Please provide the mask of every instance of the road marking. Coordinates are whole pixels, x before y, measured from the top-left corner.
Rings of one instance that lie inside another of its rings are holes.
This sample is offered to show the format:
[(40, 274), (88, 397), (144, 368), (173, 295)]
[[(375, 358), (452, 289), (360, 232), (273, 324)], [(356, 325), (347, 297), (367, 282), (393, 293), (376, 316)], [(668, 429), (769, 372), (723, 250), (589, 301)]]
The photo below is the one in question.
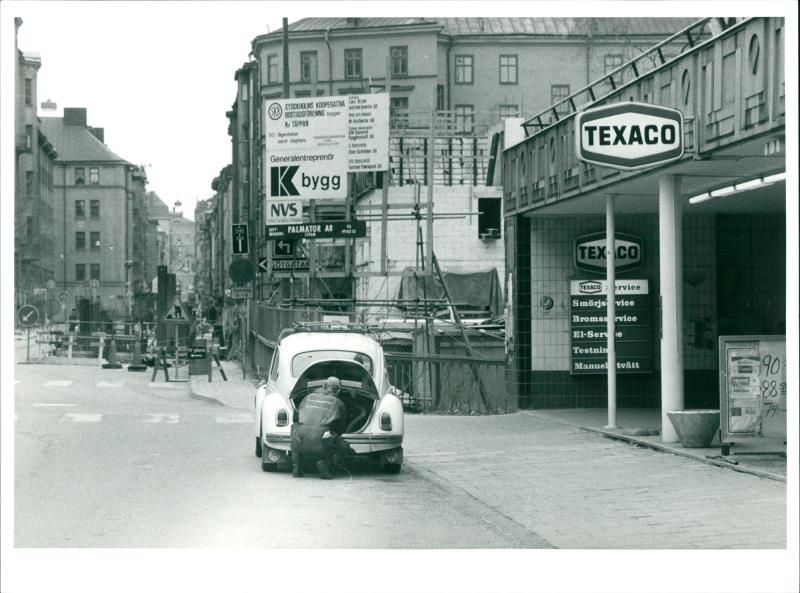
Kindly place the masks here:
[(73, 384), (73, 380), (52, 380), (45, 383), (44, 386), (49, 387), (64, 387), (69, 386)]
[(144, 415), (146, 416), (142, 423), (179, 423), (179, 415), (175, 414), (149, 413)]
[(224, 424), (233, 423), (251, 423), (254, 419), (254, 415), (250, 413), (232, 413), (228, 414), (223, 414), (216, 416), (216, 422)]
[(34, 403), (33, 406), (36, 407), (73, 407), (78, 404), (72, 403)]
[(115, 388), (122, 387), (124, 383), (115, 383), (103, 381), (101, 381), (96, 384), (96, 387), (101, 388)]
[(61, 419), (62, 422), (100, 422), (102, 418), (103, 414), (101, 413), (66, 413)]

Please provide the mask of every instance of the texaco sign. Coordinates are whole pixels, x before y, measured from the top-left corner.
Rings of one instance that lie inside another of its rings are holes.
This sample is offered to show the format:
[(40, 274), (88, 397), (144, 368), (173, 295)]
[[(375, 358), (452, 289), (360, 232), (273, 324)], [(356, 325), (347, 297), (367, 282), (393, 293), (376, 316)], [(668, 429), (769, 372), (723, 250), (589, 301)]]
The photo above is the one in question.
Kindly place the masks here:
[(628, 102), (608, 105), (580, 112), (576, 120), (576, 151), (579, 160), (607, 167), (628, 170), (650, 167), (678, 159), (683, 155), (683, 116), (679, 110), (648, 104)]

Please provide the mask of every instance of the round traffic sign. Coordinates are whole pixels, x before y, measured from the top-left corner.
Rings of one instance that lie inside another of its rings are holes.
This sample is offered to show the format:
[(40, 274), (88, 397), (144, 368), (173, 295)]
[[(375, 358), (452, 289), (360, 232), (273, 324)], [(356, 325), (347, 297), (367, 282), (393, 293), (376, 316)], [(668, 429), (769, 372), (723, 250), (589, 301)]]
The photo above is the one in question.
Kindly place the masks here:
[(17, 314), (17, 319), (21, 326), (26, 327), (34, 326), (39, 320), (39, 311), (35, 306), (26, 304), (20, 307)]
[(255, 275), (255, 267), (249, 259), (241, 258), (236, 258), (230, 264), (228, 270), (229, 277), (235, 282), (239, 284), (244, 284), (251, 281)]

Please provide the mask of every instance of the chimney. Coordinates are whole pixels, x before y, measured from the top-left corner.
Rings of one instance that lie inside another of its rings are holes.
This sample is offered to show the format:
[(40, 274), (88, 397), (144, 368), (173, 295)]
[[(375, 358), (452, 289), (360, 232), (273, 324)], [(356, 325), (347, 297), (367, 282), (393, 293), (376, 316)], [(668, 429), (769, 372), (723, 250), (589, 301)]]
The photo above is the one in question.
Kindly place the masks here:
[(64, 107), (64, 122), (66, 125), (87, 126), (87, 108), (68, 108)]
[(99, 141), (104, 143), (104, 128), (88, 127), (88, 129)]

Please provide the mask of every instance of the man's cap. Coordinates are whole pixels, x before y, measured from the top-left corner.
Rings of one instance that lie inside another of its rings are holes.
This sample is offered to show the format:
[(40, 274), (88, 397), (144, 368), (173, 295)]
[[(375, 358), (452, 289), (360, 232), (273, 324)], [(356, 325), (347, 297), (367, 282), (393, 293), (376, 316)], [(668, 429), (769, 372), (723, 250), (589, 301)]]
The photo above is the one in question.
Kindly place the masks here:
[(341, 383), (339, 379), (335, 376), (331, 376), (325, 380), (324, 385), (325, 388), (332, 389), (341, 390)]

